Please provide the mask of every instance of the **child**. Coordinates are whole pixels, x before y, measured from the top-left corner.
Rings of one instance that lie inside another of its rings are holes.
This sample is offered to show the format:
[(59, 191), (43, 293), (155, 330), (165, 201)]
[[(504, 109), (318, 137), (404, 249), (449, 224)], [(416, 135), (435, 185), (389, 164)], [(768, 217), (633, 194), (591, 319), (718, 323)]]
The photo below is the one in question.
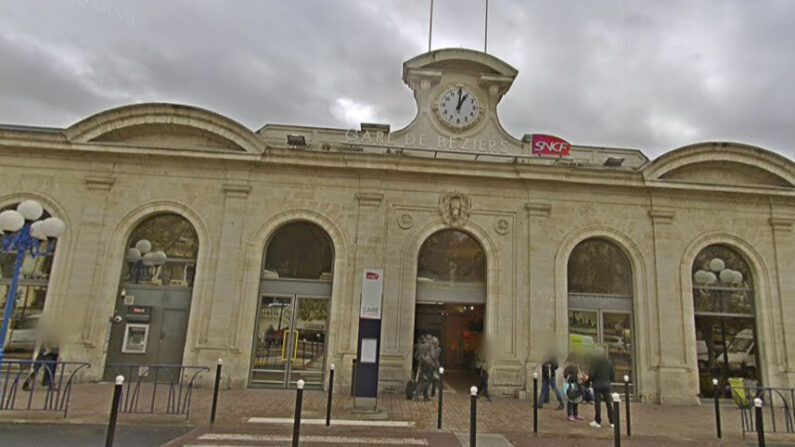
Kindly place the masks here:
[(569, 363), (564, 370), (563, 374), (564, 376), (563, 393), (566, 398), (567, 420), (571, 422), (580, 421), (584, 419), (578, 415), (578, 405), (582, 398), (583, 394), (583, 387), (579, 369), (577, 365), (573, 363)]

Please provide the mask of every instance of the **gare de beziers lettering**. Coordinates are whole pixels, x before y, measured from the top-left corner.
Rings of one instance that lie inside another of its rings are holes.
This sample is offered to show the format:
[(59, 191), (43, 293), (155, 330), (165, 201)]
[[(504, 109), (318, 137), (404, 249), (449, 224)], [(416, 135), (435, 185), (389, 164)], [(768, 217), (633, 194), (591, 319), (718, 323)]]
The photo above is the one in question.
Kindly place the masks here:
[(397, 148), (413, 148), (470, 151), (474, 152), (506, 154), (509, 150), (508, 142), (501, 140), (472, 137), (445, 136), (441, 135), (434, 137), (426, 135), (407, 134), (399, 138), (394, 137), (391, 133), (363, 131), (357, 131), (353, 129), (348, 129), (345, 136), (348, 143), (384, 146), (393, 146)]

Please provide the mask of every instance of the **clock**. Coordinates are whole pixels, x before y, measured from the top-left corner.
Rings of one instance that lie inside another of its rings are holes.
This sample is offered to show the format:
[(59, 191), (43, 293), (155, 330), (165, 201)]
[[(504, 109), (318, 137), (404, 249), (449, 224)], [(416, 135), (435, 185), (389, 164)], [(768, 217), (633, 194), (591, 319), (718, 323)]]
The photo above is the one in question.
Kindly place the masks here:
[(463, 130), (472, 126), (479, 121), (482, 114), (480, 102), (474, 92), (470, 89), (462, 85), (453, 85), (443, 89), (435, 106), (436, 106), (441, 122), (454, 130)]

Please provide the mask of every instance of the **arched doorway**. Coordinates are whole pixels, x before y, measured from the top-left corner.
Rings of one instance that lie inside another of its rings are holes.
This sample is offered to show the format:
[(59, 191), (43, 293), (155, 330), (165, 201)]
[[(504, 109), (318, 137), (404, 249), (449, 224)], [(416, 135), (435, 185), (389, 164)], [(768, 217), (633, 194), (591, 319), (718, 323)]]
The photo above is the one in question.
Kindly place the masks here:
[(729, 384), (729, 377), (738, 377), (759, 380), (758, 341), (755, 321), (754, 304), (754, 285), (749, 266), (743, 257), (736, 250), (724, 245), (716, 244), (704, 248), (696, 257), (692, 266), (693, 284), (693, 295), (696, 335), (696, 349), (701, 393), (705, 396), (713, 396), (712, 378), (718, 378), (724, 388)]
[(307, 387), (321, 388), (324, 382), (330, 300), (332, 289), (333, 261), (333, 245), (327, 233), (318, 225), (307, 222), (292, 222), (277, 229), (265, 246), (259, 292), (252, 357), (249, 380), (250, 386), (293, 387), (299, 379), (303, 379)]
[(632, 270), (628, 257), (622, 249), (612, 241), (602, 238), (590, 238), (579, 243), (572, 252), (568, 260), (567, 272), (568, 294), (569, 353), (586, 356), (597, 346), (604, 346), (615, 368), (616, 381), (621, 382), (625, 375), (634, 384), (634, 369), (633, 291)]
[[(11, 313), (7, 332), (4, 339), (4, 359), (23, 359), (28, 360), (32, 358), (38, 341), (37, 328), (44, 312), (51, 271), (57, 245), (57, 240), (53, 238), (46, 241), (39, 241), (41, 254), (35, 257), (26, 252), (19, 273), (13, 311)], [(17, 253), (15, 250), (10, 252), (0, 251), (0, 312), (4, 312), (11, 285)], [(11, 210), (16, 210), (20, 203), (13, 203), (0, 209), (0, 211)], [(41, 221), (50, 217), (50, 213), (45, 208), (37, 221)], [(0, 239), (12, 237), (7, 234), (0, 235)]]
[(457, 230), (443, 230), (430, 235), (421, 246), (418, 257), (414, 338), (415, 342), (414, 371), (418, 369), (420, 346), (425, 338), (435, 337), (439, 345), (439, 363), (445, 367), (445, 382), (456, 388), (467, 389), (478, 381), (475, 375), (484, 354), (480, 349), (485, 346), (484, 324), (486, 296), (486, 256), (480, 243), (468, 233)]
[[(191, 223), (180, 215), (173, 213), (162, 213), (144, 219), (132, 232), (125, 245), (124, 260), (107, 349), (106, 364), (138, 364), (181, 365), (184, 351), (199, 244), (197, 233)], [(105, 380), (112, 380), (119, 372), (118, 368), (105, 367)]]

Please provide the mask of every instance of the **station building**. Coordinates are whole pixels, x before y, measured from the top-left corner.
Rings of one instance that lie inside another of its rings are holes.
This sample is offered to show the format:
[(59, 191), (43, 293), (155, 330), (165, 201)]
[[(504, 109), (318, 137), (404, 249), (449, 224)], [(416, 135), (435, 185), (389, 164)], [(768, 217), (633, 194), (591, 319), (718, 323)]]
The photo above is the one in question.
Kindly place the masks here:
[[(496, 108), (518, 74), (514, 68), (489, 54), (463, 49), (443, 49), (420, 55), (403, 63), (403, 79), (416, 98), (417, 116), (403, 130), (368, 122), (353, 130), (268, 124), (255, 132), (222, 115), (191, 106), (159, 103), (135, 104), (101, 112), (65, 128), (0, 125), (0, 210), (32, 198), (67, 224), (53, 256), (24, 264), (12, 330), (22, 330), (31, 318), (54, 322), (62, 328), (61, 359), (92, 362), (82, 380), (108, 380), (107, 363), (210, 365), (224, 358), (226, 386), (292, 387), (299, 378), (323, 387), (331, 362), (336, 365), (338, 384), (350, 388), (356, 356), (363, 270), (383, 269), (379, 389), (399, 392), (413, 373), (413, 345), (422, 334), (438, 337), (449, 379), (465, 385), (474, 367), (487, 367), (494, 391), (507, 396), (532, 388), (532, 375), (554, 347), (563, 351), (604, 345), (615, 364), (618, 377), (627, 376), (640, 400), (667, 403), (692, 403), (711, 389), (711, 377), (752, 376), (767, 386), (795, 387), (795, 239), (795, 166), (791, 160), (761, 148), (730, 142), (699, 143), (675, 149), (652, 161), (639, 150), (585, 146), (538, 134), (511, 136), (500, 125)], [(0, 293), (7, 296), (12, 254), (3, 254)]]

